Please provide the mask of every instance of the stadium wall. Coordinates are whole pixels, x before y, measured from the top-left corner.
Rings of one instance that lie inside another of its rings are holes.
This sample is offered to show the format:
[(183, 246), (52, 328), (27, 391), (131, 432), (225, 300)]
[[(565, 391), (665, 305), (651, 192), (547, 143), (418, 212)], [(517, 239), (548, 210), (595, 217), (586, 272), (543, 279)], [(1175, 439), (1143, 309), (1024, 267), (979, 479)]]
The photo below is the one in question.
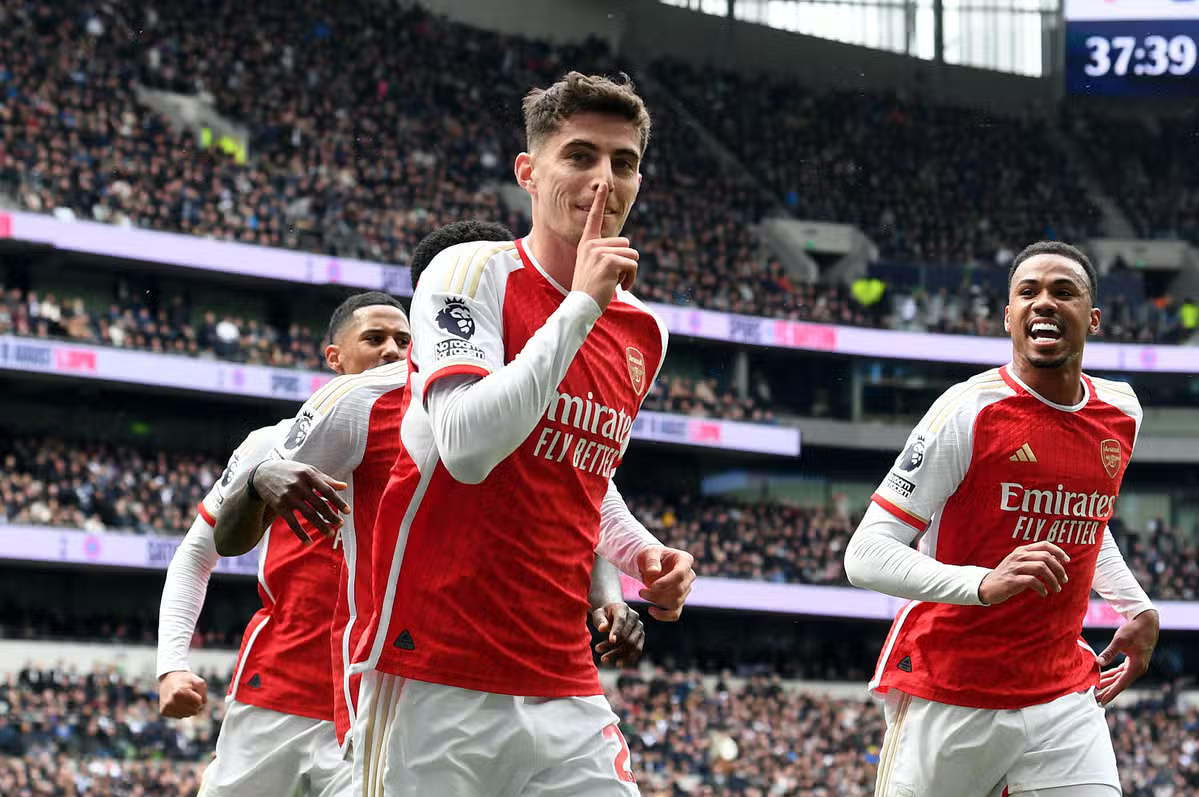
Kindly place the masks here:
[(789, 75), (812, 87), (854, 90), (901, 90), (963, 105), (1013, 113), (1050, 107), (1058, 92), (1057, 80), (1029, 78), (986, 70), (935, 63), (898, 54), (805, 36), (760, 25), (696, 12), (650, 0), (522, 0), (519, 14), (513, 12), (510, 4), (479, 0), (420, 0), (428, 9), (466, 24), (503, 33), (567, 42), (598, 36), (634, 65), (663, 57), (743, 71)]
[[(55, 667), (82, 672), (96, 671), (114, 666), (130, 676), (154, 678), (156, 674), (156, 650), (153, 646), (121, 644), (66, 642), (35, 640), (0, 640), (0, 675), (18, 672), (24, 667), (47, 668)], [(237, 649), (192, 649), (189, 654), (191, 666), (196, 673), (227, 675), (235, 662)]]

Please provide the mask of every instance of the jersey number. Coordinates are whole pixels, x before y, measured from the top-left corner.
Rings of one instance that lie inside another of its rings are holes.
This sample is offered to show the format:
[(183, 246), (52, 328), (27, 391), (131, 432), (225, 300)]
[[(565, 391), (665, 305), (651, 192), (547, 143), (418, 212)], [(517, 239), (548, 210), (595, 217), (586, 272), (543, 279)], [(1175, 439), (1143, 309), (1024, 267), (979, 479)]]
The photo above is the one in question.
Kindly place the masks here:
[(607, 725), (603, 731), (603, 736), (608, 739), (615, 739), (620, 746), (614, 761), (614, 769), (618, 779), (623, 782), (636, 783), (630, 764), (630, 753), (625, 739), (616, 725)]

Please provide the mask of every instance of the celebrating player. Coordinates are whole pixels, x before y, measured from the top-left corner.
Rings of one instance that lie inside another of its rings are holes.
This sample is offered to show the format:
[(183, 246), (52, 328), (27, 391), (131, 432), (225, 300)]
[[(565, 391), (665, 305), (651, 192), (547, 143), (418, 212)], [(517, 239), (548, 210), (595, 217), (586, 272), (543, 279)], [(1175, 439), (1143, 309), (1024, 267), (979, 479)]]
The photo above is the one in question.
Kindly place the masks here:
[[(264, 605), (247, 626), (228, 693), (230, 703), (217, 742), (216, 757), (204, 774), (203, 796), (273, 794), (349, 795), (353, 776), (335, 736), (329, 633), (335, 606), (342, 554), (330, 545), (305, 545), (288, 527), (307, 535), (289, 514), (276, 521), (260, 554), (259, 593)], [(301, 445), (310, 429), (289, 419), (274, 427), (257, 430), (235, 451), (220, 481), (202, 502), (196, 519), (168, 568), (160, 609), (158, 661), (161, 712), (170, 718), (195, 715), (207, 701), (206, 683), (188, 669), (187, 652), (205, 596), (209, 578), (219, 558), (213, 530), (223, 516), (226, 497), (246, 479), (246, 466), (262, 460), (276, 445), (288, 450)], [(349, 297), (332, 315), (325, 355), (329, 367), (339, 374), (391, 374), (402, 369), (410, 338), (408, 321), (398, 302), (384, 293), (370, 292)], [(334, 518), (343, 505), (335, 485), (318, 479), (310, 485), (335, 507), (324, 511)]]
[[(870, 687), (885, 695), (888, 728), (880, 759), (876, 794), (964, 797), (1009, 794), (1044, 797), (1115, 797), (1121, 793), (1115, 758), (1102, 708), (1146, 670), (1158, 636), (1159, 616), (1127, 566), (1107, 526), (1143, 419), (1140, 404), (1129, 386), (1081, 373), (1085, 338), (1099, 329), (1095, 270), (1085, 254), (1067, 244), (1042, 242), (1025, 248), (1011, 265), (1005, 323), (1013, 344), (1012, 362), (949, 389), (928, 411), (878, 490), (846, 552), (845, 569), (854, 584), (912, 600), (897, 614)], [(1127, 620), (1098, 658), (1080, 637), (1092, 587)], [(1122, 653), (1124, 662), (1102, 672)], [(909, 546), (920, 535), (920, 552)]]
[(516, 179), (532, 196), (533, 230), (523, 241), (453, 247), (437, 255), (417, 286), (412, 306), (415, 335), (401, 452), (380, 506), (375, 535), (375, 588), (379, 627), (367, 656), (354, 745), (362, 754), (366, 795), (590, 795), (637, 794), (625, 744), (604, 697), (581, 624), (586, 617), (588, 573), (594, 549), (644, 581), (652, 617), (675, 620), (694, 576), (690, 554), (656, 545), (648, 533), (613, 544), (612, 530), (632, 520), (611, 480), (627, 446), (633, 421), (665, 355), (667, 333), (661, 322), (627, 291), (636, 276), (638, 254), (619, 233), (637, 196), (651, 120), (630, 84), (572, 72), (552, 87), (531, 92), (524, 105), (529, 150), (516, 158)]

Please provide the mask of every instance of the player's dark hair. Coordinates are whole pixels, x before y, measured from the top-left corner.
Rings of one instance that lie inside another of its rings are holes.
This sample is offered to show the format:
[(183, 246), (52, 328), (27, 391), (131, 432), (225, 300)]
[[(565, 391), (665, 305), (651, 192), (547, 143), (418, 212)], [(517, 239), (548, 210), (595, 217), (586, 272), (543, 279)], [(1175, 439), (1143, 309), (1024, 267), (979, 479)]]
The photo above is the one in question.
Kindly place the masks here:
[(502, 224), (475, 219), (469, 219), (451, 223), (441, 227), (427, 235), (417, 246), (411, 260), (411, 280), (414, 289), (423, 272), (437, 255), (443, 250), (455, 245), (478, 241), (514, 241), (515, 235)]
[(327, 342), (331, 344), (335, 342), (335, 338), (349, 321), (357, 310), (365, 307), (381, 305), (394, 307), (403, 311), (403, 307), (398, 300), (386, 293), (378, 291), (370, 291), (352, 295), (342, 302), (333, 312), (331, 316), (328, 329)]
[(632, 80), (623, 72), (612, 78), (600, 75), (586, 75), (573, 70), (547, 89), (535, 88), (528, 93), (522, 102), (528, 149), (532, 151), (559, 130), (564, 121), (577, 114), (590, 113), (622, 117), (638, 128), (641, 146), (640, 154), (644, 156), (650, 138), (651, 118), (644, 101), (636, 92)]
[(1085, 253), (1070, 244), (1058, 241), (1041, 241), (1028, 246), (1016, 255), (1009, 270), (1008, 283), (1008, 292), (1010, 296), (1013, 277), (1018, 267), (1025, 261), (1035, 256), (1045, 254), (1060, 256), (1074, 261), (1082, 267), (1087, 277), (1092, 306), (1096, 306), (1098, 299), (1098, 279), (1096, 269)]

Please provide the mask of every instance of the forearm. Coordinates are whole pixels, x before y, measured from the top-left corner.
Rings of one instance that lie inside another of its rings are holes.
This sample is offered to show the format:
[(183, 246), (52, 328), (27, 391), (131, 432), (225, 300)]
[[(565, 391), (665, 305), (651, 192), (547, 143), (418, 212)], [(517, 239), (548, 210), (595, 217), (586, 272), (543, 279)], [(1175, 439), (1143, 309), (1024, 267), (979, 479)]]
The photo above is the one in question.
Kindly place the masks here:
[(574, 358), (600, 314), (599, 306), (586, 294), (576, 292), (570, 294), (511, 362), (483, 377), (454, 375), (443, 377), (430, 385), (424, 398), (440, 458), (454, 478), (464, 483), (477, 484), (528, 438), (552, 401)]
[(1135, 617), (1143, 612), (1154, 608), (1153, 604), (1127, 565), (1117, 544), (1110, 530), (1105, 527), (1102, 545), (1096, 564), (1093, 588), (1107, 603), (1127, 620)]
[(979, 595), (979, 586), (990, 570), (982, 567), (949, 565), (938, 561), (910, 547), (917, 533), (879, 506), (872, 504), (846, 549), (845, 568), (848, 579), (853, 585), (906, 599), (962, 605), (982, 605)]
[(249, 477), (253, 475), (252, 468), (245, 476), (238, 479), (231, 487), (219, 512), (213, 533), (216, 552), (221, 556), (230, 557), (239, 556), (253, 549), (261, 539), (267, 525), (267, 504), (249, 491)]
[(589, 596), (590, 604), (592, 609), (598, 609), (611, 604), (624, 602), (623, 592), (621, 586), (620, 574), (616, 567), (596, 554), (593, 566)]
[(600, 535), (596, 550), (597, 554), (617, 567), (621, 571), (635, 578), (641, 578), (638, 556), (648, 548), (663, 544), (633, 515), (613, 482), (609, 481), (607, 492), (601, 504)]
[(220, 558), (215, 549), (211, 527), (198, 517), (176, 551), (168, 567), (160, 604), (157, 655), (157, 674), (160, 678), (167, 673), (189, 669), (188, 653), (197, 622), (203, 606), (210, 577)]

